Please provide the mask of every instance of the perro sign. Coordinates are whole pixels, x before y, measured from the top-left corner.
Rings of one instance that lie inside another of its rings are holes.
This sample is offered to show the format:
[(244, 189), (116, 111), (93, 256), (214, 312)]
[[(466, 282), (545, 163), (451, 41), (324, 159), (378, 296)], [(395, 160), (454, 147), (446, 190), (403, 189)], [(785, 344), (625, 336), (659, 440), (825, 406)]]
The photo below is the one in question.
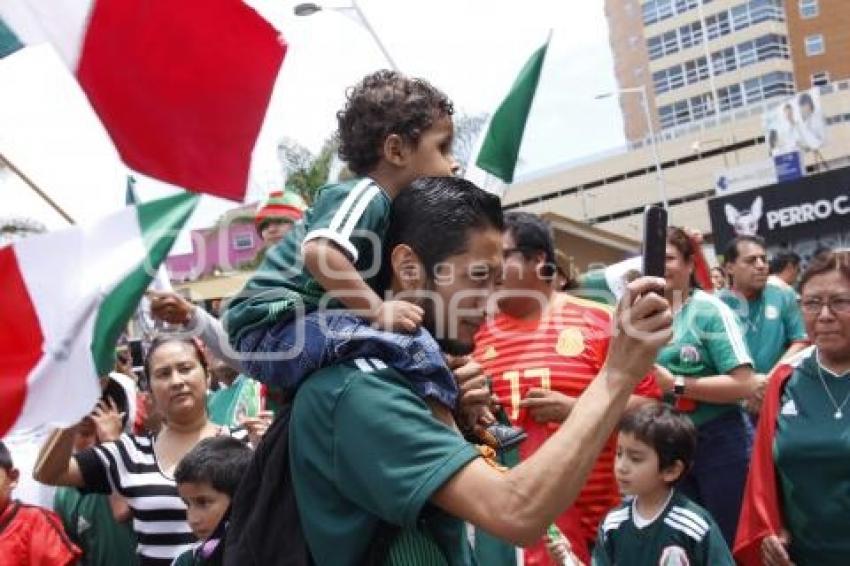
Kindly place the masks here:
[(833, 235), (848, 233), (850, 225), (850, 167), (811, 175), (795, 180), (751, 190), (711, 198), (708, 202), (715, 248), (718, 254), (722, 254), (730, 240), (739, 234), (752, 234), (764, 237), (768, 245), (789, 246), (804, 240), (820, 241)]
[(850, 197), (842, 195), (832, 200), (823, 199), (813, 202), (808, 202), (798, 205), (785, 207), (777, 210), (770, 210), (765, 213), (769, 230), (779, 227), (784, 228), (804, 223), (829, 219), (833, 214), (842, 215), (850, 214)]

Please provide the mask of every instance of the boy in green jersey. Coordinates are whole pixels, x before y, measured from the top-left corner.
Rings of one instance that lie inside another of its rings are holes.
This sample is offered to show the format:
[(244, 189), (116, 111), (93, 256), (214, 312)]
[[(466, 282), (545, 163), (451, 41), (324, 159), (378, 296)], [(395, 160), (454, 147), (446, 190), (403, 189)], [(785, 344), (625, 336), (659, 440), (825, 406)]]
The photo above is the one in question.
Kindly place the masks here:
[(696, 444), (696, 431), (690, 420), (663, 404), (651, 404), (627, 414), (621, 422), (617, 442), (615, 474), (622, 493), (627, 496), (621, 505), (609, 512), (601, 524), (593, 556), (593, 566), (617, 565), (704, 566), (732, 566), (734, 562), (718, 527), (706, 511), (675, 490), (675, 485), (691, 466)]
[(455, 406), (459, 389), (434, 339), (421, 328), (423, 309), (405, 300), (382, 300), (379, 276), (392, 201), (419, 176), (451, 176), (459, 166), (451, 153), (453, 137), (452, 104), (445, 95), (424, 80), (408, 78), (394, 71), (380, 71), (368, 76), (347, 92), (346, 106), (337, 114), (340, 155), (358, 178), (322, 188), (310, 209), (277, 244), (267, 250), (264, 262), (240, 294), (231, 301), (223, 319), (232, 345), (242, 354), (242, 368), (247, 374), (268, 385), (292, 392), (308, 374), (340, 360), (377, 357), (409, 377), (418, 395), (450, 409)]

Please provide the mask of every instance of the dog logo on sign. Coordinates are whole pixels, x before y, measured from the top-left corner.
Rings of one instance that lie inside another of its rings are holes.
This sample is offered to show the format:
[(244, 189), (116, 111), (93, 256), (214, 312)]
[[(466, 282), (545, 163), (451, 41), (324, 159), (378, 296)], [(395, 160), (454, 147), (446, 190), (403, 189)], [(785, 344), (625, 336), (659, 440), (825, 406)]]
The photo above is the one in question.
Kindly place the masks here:
[(759, 196), (754, 201), (750, 208), (738, 211), (733, 205), (727, 203), (724, 208), (727, 221), (732, 227), (736, 235), (741, 236), (752, 236), (757, 234), (759, 222), (763, 213), (763, 199)]

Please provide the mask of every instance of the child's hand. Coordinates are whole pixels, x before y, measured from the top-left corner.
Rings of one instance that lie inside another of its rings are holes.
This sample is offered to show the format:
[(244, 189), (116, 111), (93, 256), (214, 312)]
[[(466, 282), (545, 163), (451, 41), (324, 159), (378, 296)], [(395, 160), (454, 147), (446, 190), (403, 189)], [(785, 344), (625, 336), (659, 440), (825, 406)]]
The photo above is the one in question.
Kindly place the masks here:
[(557, 564), (561, 566), (583, 566), (583, 564), (572, 551), (568, 539), (563, 536), (553, 538), (548, 535), (545, 538), (547, 551), (551, 559)]
[(376, 328), (386, 331), (393, 332), (412, 333), (416, 331), (422, 323), (424, 312), (422, 308), (409, 302), (400, 300), (384, 301), (376, 311), (374, 316), (373, 323)]

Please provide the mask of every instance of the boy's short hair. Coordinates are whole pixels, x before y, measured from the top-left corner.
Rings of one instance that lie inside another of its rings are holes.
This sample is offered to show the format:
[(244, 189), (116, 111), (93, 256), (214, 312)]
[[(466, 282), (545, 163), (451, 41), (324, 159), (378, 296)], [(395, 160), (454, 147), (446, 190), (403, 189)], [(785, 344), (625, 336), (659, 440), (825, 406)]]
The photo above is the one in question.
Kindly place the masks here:
[(659, 471), (666, 470), (678, 460), (682, 462), (685, 467), (679, 481), (691, 467), (696, 447), (696, 430), (692, 422), (688, 418), (674, 410), (664, 403), (652, 403), (641, 407), (626, 414), (620, 423), (619, 432), (631, 434), (637, 439), (651, 447), (658, 454)]
[(363, 176), (372, 171), (381, 159), (383, 143), (390, 134), (397, 134), (406, 142), (416, 145), (424, 132), (429, 129), (439, 117), (453, 115), (453, 105), (446, 95), (423, 79), (409, 78), (395, 71), (382, 70), (366, 76), (356, 85), (347, 90), (345, 107), (337, 113), (339, 149), (339, 156), (357, 176)]
[(245, 443), (230, 436), (217, 436), (202, 440), (184, 456), (175, 470), (174, 477), (177, 484), (188, 483), (209, 483), (216, 491), (224, 493), (232, 498), (238, 486), (241, 479), (247, 471), (252, 455), (252, 451)]
[(14, 468), (14, 466), (10, 451), (8, 449), (4, 443), (0, 440), (0, 468), (4, 469), (8, 472)]

